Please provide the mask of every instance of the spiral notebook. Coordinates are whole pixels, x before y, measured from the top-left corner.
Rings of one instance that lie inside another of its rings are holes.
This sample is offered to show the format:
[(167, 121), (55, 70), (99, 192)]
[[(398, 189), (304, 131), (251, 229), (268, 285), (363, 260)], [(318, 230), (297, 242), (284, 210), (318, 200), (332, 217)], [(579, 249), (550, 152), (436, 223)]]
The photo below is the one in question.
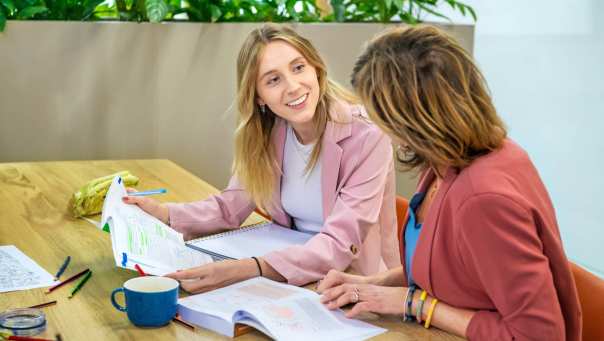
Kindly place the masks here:
[(314, 235), (284, 227), (274, 223), (263, 223), (254, 225), (209, 236), (192, 240), (185, 242), (187, 246), (211, 256), (216, 260), (248, 258), (254, 256), (262, 256), (272, 251), (280, 250), (295, 245), (301, 245), (307, 242)]

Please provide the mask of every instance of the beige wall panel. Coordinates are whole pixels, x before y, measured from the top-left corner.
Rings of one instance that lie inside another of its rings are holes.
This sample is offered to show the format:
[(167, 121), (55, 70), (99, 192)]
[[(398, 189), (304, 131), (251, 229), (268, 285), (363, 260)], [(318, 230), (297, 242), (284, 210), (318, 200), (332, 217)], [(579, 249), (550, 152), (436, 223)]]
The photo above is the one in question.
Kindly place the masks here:
[[(0, 162), (19, 161), (138, 158), (170, 158), (218, 188), (226, 185), (232, 159), (234, 120), (235, 63), (238, 50), (248, 32), (259, 24), (218, 24), (170, 23), (162, 24), (53, 22), (11, 21), (0, 38)], [(351, 68), (365, 41), (387, 26), (380, 24), (296, 24), (296, 28), (314, 42), (326, 60), (331, 77), (348, 87)], [(471, 52), (473, 47), (473, 26), (443, 26)], [(416, 181), (407, 175), (398, 175), (398, 193), (410, 196)]]

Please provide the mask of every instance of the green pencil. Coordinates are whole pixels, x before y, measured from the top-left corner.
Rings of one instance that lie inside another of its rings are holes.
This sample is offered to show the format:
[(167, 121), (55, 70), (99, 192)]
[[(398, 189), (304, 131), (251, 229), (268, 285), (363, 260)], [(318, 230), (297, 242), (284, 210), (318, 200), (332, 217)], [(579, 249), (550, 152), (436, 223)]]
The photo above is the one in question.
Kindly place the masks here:
[(69, 299), (73, 297), (76, 292), (79, 291), (91, 276), (92, 275), (92, 271), (90, 269), (87, 274), (78, 282), (72, 290), (69, 296), (68, 297)]

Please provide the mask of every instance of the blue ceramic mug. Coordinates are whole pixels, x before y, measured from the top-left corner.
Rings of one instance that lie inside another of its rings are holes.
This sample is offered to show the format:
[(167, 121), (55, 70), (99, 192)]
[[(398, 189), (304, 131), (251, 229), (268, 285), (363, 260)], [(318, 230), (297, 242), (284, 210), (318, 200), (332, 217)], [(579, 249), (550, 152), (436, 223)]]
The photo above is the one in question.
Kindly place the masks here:
[[(111, 301), (114, 307), (122, 312), (126, 312), (129, 319), (134, 325), (144, 327), (156, 327), (165, 325), (175, 316), (177, 309), (178, 289), (179, 285), (178, 281), (170, 278), (164, 277), (144, 276), (131, 279), (125, 282), (122, 288), (116, 288), (111, 294)], [(124, 307), (118, 304), (116, 300), (116, 296), (119, 292), (123, 292), (125, 297), (126, 306)]]

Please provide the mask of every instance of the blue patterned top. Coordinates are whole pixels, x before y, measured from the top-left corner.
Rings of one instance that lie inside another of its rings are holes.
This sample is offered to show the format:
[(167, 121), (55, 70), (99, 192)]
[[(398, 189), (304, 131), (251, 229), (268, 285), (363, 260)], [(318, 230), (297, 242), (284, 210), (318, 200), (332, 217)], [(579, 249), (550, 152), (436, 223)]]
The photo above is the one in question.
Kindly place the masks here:
[(417, 222), (416, 216), (418, 207), (422, 202), (425, 196), (425, 192), (419, 192), (414, 194), (409, 204), (408, 213), (409, 217), (404, 231), (405, 253), (405, 268), (409, 286), (415, 283), (412, 277), (412, 265), (413, 255), (415, 251), (417, 242), (421, 231), (422, 224)]

